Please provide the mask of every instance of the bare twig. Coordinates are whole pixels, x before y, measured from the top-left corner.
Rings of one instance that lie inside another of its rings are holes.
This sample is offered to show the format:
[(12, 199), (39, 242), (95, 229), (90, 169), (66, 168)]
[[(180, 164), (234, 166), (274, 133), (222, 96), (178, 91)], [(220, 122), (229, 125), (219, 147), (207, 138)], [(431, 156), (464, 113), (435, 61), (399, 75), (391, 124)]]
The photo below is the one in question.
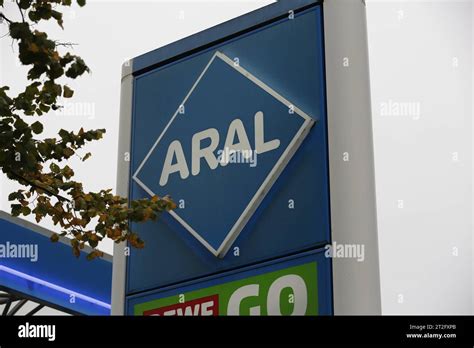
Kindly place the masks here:
[(69, 48), (73, 48), (73, 47), (78, 45), (77, 43), (67, 42), (59, 42), (55, 41), (55, 45), (57, 46), (61, 46)]
[(3, 13), (0, 13), (0, 17), (4, 19), (9, 23), (10, 23), (11, 25), (12, 21), (6, 17)]
[(25, 20), (22, 8), (21, 8), (18, 0), (16, 0), (16, 3), (22, 18), (22, 21), (24, 24)]

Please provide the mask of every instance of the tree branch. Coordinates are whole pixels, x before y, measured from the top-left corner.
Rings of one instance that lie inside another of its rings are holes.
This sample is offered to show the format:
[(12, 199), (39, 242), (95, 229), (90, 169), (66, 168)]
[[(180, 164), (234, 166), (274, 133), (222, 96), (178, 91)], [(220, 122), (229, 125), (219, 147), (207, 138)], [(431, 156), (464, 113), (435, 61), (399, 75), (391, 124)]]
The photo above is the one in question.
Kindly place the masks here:
[(69, 48), (73, 48), (73, 47), (78, 45), (77, 43), (69, 42), (63, 42), (55, 41), (55, 45), (57, 46), (61, 46)]
[(18, 0), (16, 0), (16, 3), (22, 18), (22, 22), (24, 23), (25, 22), (24, 13), (23, 15), (23, 10), (21, 8)]
[(9, 23), (10, 23), (11, 25), (12, 21), (6, 17), (3, 13), (0, 13), (0, 17), (4, 19)]
[(59, 200), (62, 201), (71, 202), (71, 200), (67, 198), (53, 192), (37, 184), (21, 175), (11, 170), (9, 172), (14, 176), (26, 182), (31, 186), (46, 192), (55, 197)]

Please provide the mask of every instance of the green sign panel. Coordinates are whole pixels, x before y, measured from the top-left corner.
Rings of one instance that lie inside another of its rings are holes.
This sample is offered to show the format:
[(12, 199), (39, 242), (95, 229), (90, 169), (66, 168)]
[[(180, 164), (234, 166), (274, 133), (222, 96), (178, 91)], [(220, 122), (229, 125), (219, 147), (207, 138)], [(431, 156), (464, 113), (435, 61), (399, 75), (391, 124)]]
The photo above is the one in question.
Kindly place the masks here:
[(250, 271), (232, 275), (204, 282), (201, 289), (187, 291), (183, 289), (178, 289), (175, 295), (161, 298), (135, 305), (134, 310), (134, 315), (185, 316), (240, 315), (318, 315), (318, 298), (317, 265), (316, 261), (304, 264), (248, 277), (237, 280)]

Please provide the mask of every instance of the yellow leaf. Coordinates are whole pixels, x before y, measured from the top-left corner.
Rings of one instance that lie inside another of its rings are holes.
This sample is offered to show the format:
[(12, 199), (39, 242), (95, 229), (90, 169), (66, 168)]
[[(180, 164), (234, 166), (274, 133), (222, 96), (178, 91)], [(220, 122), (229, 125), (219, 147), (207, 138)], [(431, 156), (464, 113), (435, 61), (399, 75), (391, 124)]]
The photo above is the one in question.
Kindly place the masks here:
[(39, 48), (35, 43), (31, 43), (30, 45), (29, 43), (29, 50), (34, 53), (35, 53), (39, 52)]
[(54, 61), (59, 61), (60, 58), (58, 52), (56, 51), (54, 51), (51, 57)]

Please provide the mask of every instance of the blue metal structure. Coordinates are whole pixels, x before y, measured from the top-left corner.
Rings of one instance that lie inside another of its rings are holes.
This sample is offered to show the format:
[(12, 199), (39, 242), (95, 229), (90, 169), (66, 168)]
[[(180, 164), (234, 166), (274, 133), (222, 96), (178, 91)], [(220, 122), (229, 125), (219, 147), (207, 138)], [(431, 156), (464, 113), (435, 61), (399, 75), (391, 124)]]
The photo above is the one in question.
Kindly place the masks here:
[(53, 244), (49, 238), (52, 232), (18, 218), (14, 218), (0, 211), (0, 289), (17, 294), (46, 305), (72, 314), (93, 315), (110, 315), (112, 265), (110, 255), (91, 261), (86, 261), (87, 249), (82, 250), (80, 258), (74, 257), (67, 239), (61, 238), (59, 242)]

